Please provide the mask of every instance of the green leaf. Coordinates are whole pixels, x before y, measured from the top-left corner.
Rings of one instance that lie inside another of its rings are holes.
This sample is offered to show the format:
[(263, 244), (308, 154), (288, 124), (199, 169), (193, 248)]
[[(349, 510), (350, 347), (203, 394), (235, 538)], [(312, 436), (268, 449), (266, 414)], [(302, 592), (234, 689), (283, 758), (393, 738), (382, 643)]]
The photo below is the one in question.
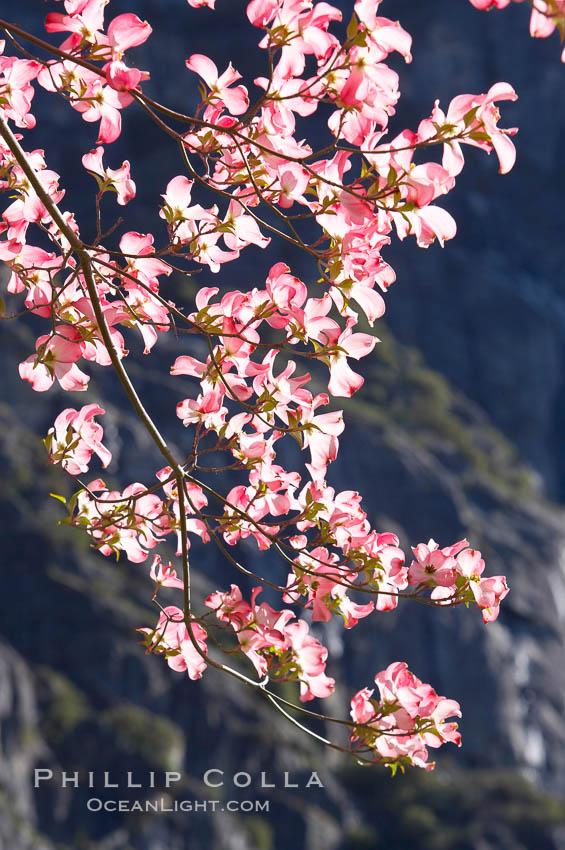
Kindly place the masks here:
[(478, 110), (478, 106), (472, 109), (464, 115), (464, 125), (466, 128), (472, 124), (475, 119)]
[(72, 495), (69, 501), (68, 506), (69, 512), (73, 515), (77, 502), (79, 495), (84, 492), (84, 489), (80, 489)]
[(486, 132), (477, 130), (470, 133), (469, 138), (476, 141), (488, 141), (486, 142), (492, 141), (490, 137)]
[(358, 32), (358, 21), (356, 15), (352, 13), (352, 16), (347, 27), (346, 31), (348, 40), (355, 38)]
[(50, 496), (66, 505), (66, 499), (64, 496), (54, 493), (49, 493)]

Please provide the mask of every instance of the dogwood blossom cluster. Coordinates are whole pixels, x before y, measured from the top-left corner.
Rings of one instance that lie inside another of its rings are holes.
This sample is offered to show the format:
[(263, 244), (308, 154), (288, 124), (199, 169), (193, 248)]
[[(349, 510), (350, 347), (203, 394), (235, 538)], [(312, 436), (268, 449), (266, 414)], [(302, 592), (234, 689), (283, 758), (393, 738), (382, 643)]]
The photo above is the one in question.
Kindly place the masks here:
[[(177, 672), (186, 672), (189, 678), (193, 680), (201, 678), (203, 672), (206, 668), (205, 654), (207, 650), (206, 633), (202, 626), (195, 622), (190, 625), (190, 635), (186, 625), (183, 611), (175, 606), (168, 606), (162, 609), (159, 620), (155, 629), (143, 628), (138, 630), (146, 634), (147, 645), (153, 653), (162, 654), (167, 660), (169, 667)], [(169, 580), (165, 578), (161, 581), (166, 584)]]
[(448, 603), (463, 589), (468, 601), (474, 601), (481, 610), (484, 622), (491, 622), (497, 618), (501, 601), (509, 592), (504, 576), (482, 577), (485, 565), (480, 552), (469, 548), (467, 539), (441, 549), (435, 541), (430, 540), (427, 545), (422, 543), (413, 549), (414, 558), (408, 571), (407, 580), (409, 585), (421, 587), (427, 585), (431, 581), (434, 586), (430, 597), (434, 599), (444, 600)]
[(302, 619), (297, 621), (292, 610), (275, 611), (268, 603), (257, 604), (256, 599), (262, 588), (258, 586), (252, 591), (250, 603), (245, 602), (238, 585), (232, 585), (230, 592), (216, 592), (207, 598), (205, 604), (214, 610), (218, 620), (229, 624), (236, 634), (242, 652), (247, 656), (261, 677), (269, 673), (271, 678), (297, 679), (300, 683), (300, 700), (305, 701), (318, 697), (328, 697), (334, 690), (336, 681), (325, 674), (326, 661), (328, 652), (309, 632), (308, 624)]
[[(107, 0), (63, 0), (64, 11), (49, 11), (44, 27), (56, 45), (0, 20), (3, 31), (46, 52), (48, 59), (0, 55), (0, 189), (8, 194), (0, 223), (0, 257), (10, 270), (6, 291), (43, 325), (33, 349), (18, 367), (33, 390), (87, 392), (93, 368), (111, 368), (160, 456), (153, 481), (111, 486), (100, 478), (85, 479), (95, 455), (105, 468), (110, 462), (98, 403), (63, 409), (45, 439), (49, 459), (78, 480), (79, 490), (67, 501), (68, 523), (86, 532), (97, 551), (141, 564), (153, 556), (149, 572), (160, 613), (156, 626), (140, 628), (148, 651), (163, 655), (172, 669), (197, 680), (210, 664), (242, 680), (282, 706), (268, 682), (297, 681), (300, 702), (328, 697), (336, 687), (327, 650), (316, 637), (316, 623), (338, 618), (348, 630), (410, 598), (438, 606), (474, 605), (487, 623), (495, 619), (508, 589), (503, 576), (486, 577), (482, 556), (464, 540), (441, 549), (433, 540), (417, 544), (408, 560), (395, 534), (373, 528), (356, 490), (337, 492), (328, 482), (328, 466), (336, 460), (345, 422), (333, 399), (352, 396), (364, 383), (358, 362), (370, 355), (379, 339), (367, 330), (385, 312), (384, 296), (396, 276), (381, 254), (392, 239), (413, 235), (421, 247), (453, 238), (456, 222), (436, 201), (453, 189), (464, 166), (464, 145), (495, 153), (503, 174), (514, 165), (513, 129), (500, 129), (498, 102), (517, 98), (509, 84), (495, 82), (486, 94), (457, 96), (444, 112), (437, 101), (415, 129), (387, 134), (399, 96), (399, 76), (385, 61), (395, 51), (410, 62), (411, 38), (399, 24), (379, 16), (379, 0), (358, 0), (344, 40), (331, 32), (342, 16), (338, 7), (306, 0), (252, 0), (247, 6), (247, 20), (258, 30), (268, 75), (255, 78), (255, 102), (237, 70), (200, 53), (188, 54), (182, 74), (203, 99), (192, 116), (150, 99), (142, 89), (150, 74), (131, 65), (129, 51), (149, 39), (152, 26), (129, 12), (105, 20)], [(377, 676), (382, 701), (375, 703), (366, 689), (354, 697), (351, 748), (389, 765), (427, 765), (426, 746), (459, 740), (445, 718), (459, 712), (456, 704), (441, 698), (398, 663)], [(83, 120), (97, 125), (93, 147), (81, 155), (86, 180), (93, 188), (94, 237), (86, 242), (75, 213), (64, 209), (63, 177), (49, 169), (43, 149), (25, 150), (25, 132), (37, 124), (31, 108), (37, 98), (62, 97)], [(108, 192), (122, 208), (134, 201), (140, 175), (127, 159), (119, 165), (108, 146), (120, 136), (124, 109), (140, 109), (165, 132), (178, 156), (173, 175), (155, 202), (159, 231), (139, 233), (120, 220), (105, 226), (101, 200)], [(176, 442), (183, 454), (172, 449), (145, 408), (127, 372), (129, 352), (151, 354), (161, 334), (173, 331), (179, 351), (169, 369), (178, 387)], [(241, 289), (208, 285), (223, 267), (247, 251), (257, 257), (285, 242), (310, 256), (318, 283), (298, 278), (287, 263), (272, 260)], [(200, 601), (191, 598), (189, 557), (210, 542), (217, 546), (232, 569), (254, 583), (249, 603), (237, 583)], [(181, 303), (171, 300), (169, 278), (199, 273), (201, 287)], [(328, 145), (316, 152), (302, 135), (308, 119), (327, 128)], [(259, 573), (244, 564), (247, 542), (268, 555)], [(256, 599), (261, 591), (278, 594), (289, 608), (278, 609)], [(178, 565), (161, 561), (165, 545), (172, 545)], [(159, 603), (160, 593), (178, 594), (178, 605)], [(188, 6), (214, 8), (214, 0), (188, 0)]]
[[(530, 19), (530, 36), (537, 38), (545, 38), (553, 34), (556, 29), (563, 43), (565, 37), (565, 0), (526, 0), (532, 8)], [(481, 10), (500, 9), (506, 8), (513, 0), (469, 0), (474, 7)], [(561, 61), (565, 63), (565, 47), (561, 55)], [(524, 2), (524, 0), (514, 0), (514, 2)]]
[(376, 675), (374, 680), (379, 690), (380, 700), (373, 698), (374, 690), (365, 688), (356, 693), (351, 701), (351, 717), (355, 724), (351, 738), (354, 751), (358, 754), (370, 753), (370, 758), (379, 763), (398, 765), (412, 764), (430, 771), (436, 764), (428, 761), (428, 747), (437, 748), (447, 741), (461, 745), (461, 737), (457, 730), (457, 723), (452, 721), (446, 722), (449, 717), (461, 717), (460, 705), (455, 701), (438, 695), (429, 684), (425, 684), (410, 672), (404, 662), (395, 662)]

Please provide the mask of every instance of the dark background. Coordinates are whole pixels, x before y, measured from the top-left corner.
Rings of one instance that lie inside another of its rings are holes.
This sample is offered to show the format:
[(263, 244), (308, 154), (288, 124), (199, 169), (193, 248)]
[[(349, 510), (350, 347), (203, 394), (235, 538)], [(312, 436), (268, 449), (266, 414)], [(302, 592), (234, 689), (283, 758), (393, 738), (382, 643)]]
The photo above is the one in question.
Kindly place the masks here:
[[(0, 408), (0, 517), (3, 543), (0, 611), (0, 850), (178, 850), (285, 850), (290, 846), (342, 850), (528, 850), (565, 847), (565, 613), (564, 538), (565, 454), (562, 436), (565, 402), (563, 234), (565, 76), (557, 39), (530, 40), (526, 4), (485, 16), (464, 0), (388, 0), (381, 13), (398, 19), (414, 38), (414, 63), (397, 62), (403, 95), (392, 129), (394, 133), (430, 114), (435, 97), (446, 107), (454, 94), (486, 91), (495, 81), (508, 80), (520, 94), (517, 104), (502, 104), (502, 126), (519, 126), (517, 166), (501, 178), (495, 158), (466, 148), (467, 166), (444, 204), (456, 218), (459, 235), (443, 249), (420, 250), (408, 240), (383, 252), (398, 274), (377, 332), (383, 341), (365, 366), (366, 385), (345, 408), (348, 427), (329, 480), (340, 489), (359, 489), (373, 524), (399, 533), (405, 546), (431, 536), (445, 544), (466, 535), (486, 556), (490, 574), (506, 573), (511, 587), (498, 622), (484, 627), (477, 611), (438, 612), (407, 603), (396, 613), (370, 617), (350, 635), (331, 623), (319, 633), (334, 655), (330, 673), (344, 685), (327, 706), (333, 715), (348, 712), (346, 693), (363, 686), (391, 660), (405, 659), (417, 675), (463, 705), (463, 748), (441, 757), (435, 775), (414, 771), (392, 780), (384, 770), (359, 768), (305, 738), (242, 688), (210, 671), (193, 684), (138, 647), (135, 627), (154, 622), (145, 567), (111, 562), (89, 551), (86, 539), (57, 524), (62, 508), (46, 495), (68, 487), (61, 472), (47, 466), (40, 440), (63, 405), (86, 403), (83, 397), (53, 392), (40, 397), (17, 377), (17, 364), (33, 350), (33, 326), (8, 322), (1, 327), (3, 386)], [(240, 0), (217, 0), (217, 12), (190, 9), (182, 0), (113, 1), (106, 17), (130, 10), (151, 22), (155, 34), (134, 56), (153, 76), (145, 91), (182, 110), (196, 106), (195, 77), (184, 69), (184, 59), (194, 52), (207, 53), (223, 68), (230, 58), (249, 84), (263, 69), (256, 31), (247, 24)], [(61, 789), (59, 780), (34, 791), (31, 778), (36, 767), (125, 775), (179, 769), (185, 778), (177, 799), (208, 799), (201, 775), (209, 767), (254, 775), (251, 788), (239, 791), (227, 782), (222, 799), (271, 799), (270, 814), (88, 814), (86, 800), (117, 794), (100, 788)], [(115, 168), (128, 155), (139, 196), (125, 211), (128, 229), (158, 232), (157, 204), (168, 179), (183, 171), (174, 148), (132, 107), (125, 111), (123, 137), (106, 151), (106, 162)], [(65, 103), (39, 93), (33, 105), (42, 129), (28, 135), (26, 148), (45, 147), (49, 167), (58, 171), (85, 235), (94, 221), (87, 201), (93, 184), (80, 165), (80, 156), (94, 144), (97, 125), (86, 125)], [(158, 462), (108, 371), (93, 368), (90, 398), (107, 408), (106, 440), (115, 456), (107, 481), (150, 480)], [(172, 439), (183, 443), (173, 414), (180, 386), (161, 377), (179, 351), (172, 337), (161, 339), (154, 357), (144, 362), (132, 337), (129, 371)], [(252, 248), (216, 278), (204, 270), (202, 284), (230, 287), (261, 284), (271, 263), (282, 258), (308, 282), (315, 278), (307, 260), (274, 243), (266, 254)], [(200, 596), (234, 579), (209, 547), (197, 552), (196, 591)], [(44, 2), (0, 2), (1, 14), (40, 35)], [(315, 768), (326, 788), (281, 789), (285, 770), (301, 785)], [(275, 791), (260, 792), (262, 769), (280, 785)], [(354, 4), (341, 2), (347, 20)], [(183, 281), (170, 280), (171, 291), (179, 291)]]

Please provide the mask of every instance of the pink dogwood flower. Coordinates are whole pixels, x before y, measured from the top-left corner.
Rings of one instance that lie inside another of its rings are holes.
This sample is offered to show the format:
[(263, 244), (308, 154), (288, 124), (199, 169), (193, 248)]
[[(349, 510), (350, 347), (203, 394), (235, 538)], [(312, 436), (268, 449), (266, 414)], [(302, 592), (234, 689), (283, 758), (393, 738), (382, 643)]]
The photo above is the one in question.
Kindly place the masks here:
[(82, 161), (83, 166), (90, 172), (102, 179), (101, 192), (108, 188), (113, 188), (117, 195), (117, 203), (122, 206), (126, 205), (130, 201), (135, 197), (136, 191), (136, 186), (130, 175), (130, 164), (128, 160), (124, 161), (119, 169), (104, 168), (102, 161), (104, 149), (101, 145), (83, 156)]
[(211, 102), (217, 102), (224, 106), (233, 115), (241, 115), (248, 109), (249, 103), (246, 87), (240, 85), (232, 88), (233, 84), (242, 77), (235, 69), (230, 62), (226, 71), (219, 75), (217, 67), (213, 61), (203, 54), (192, 54), (185, 63), (187, 68), (198, 74), (206, 83), (210, 90), (208, 97)]
[(82, 391), (87, 389), (89, 377), (80, 370), (76, 363), (83, 355), (85, 348), (85, 344), (80, 333), (76, 328), (66, 325), (60, 325), (55, 327), (54, 334), (40, 336), (36, 343), (36, 355), (31, 355), (19, 365), (19, 373), (21, 378), (31, 383), (33, 389), (38, 392), (44, 392), (51, 388), (56, 379), (63, 390)]
[(485, 567), (485, 563), (479, 551), (471, 549), (466, 549), (458, 555), (456, 566), (458, 572), (469, 580), (469, 585), (477, 605), (480, 609), (484, 622), (491, 622), (497, 619), (499, 612), (500, 602), (508, 595), (509, 589), (504, 576), (482, 577)]
[(109, 450), (102, 444), (103, 432), (102, 426), (94, 421), (94, 417), (105, 413), (104, 409), (95, 404), (90, 404), (83, 407), (79, 411), (73, 408), (67, 408), (60, 413), (55, 420), (53, 428), (49, 431), (46, 443), (48, 448), (50, 461), (54, 463), (60, 463), (63, 468), (72, 475), (78, 475), (88, 472), (90, 461), (93, 453), (97, 455), (101, 461), (104, 468), (110, 463), (112, 456)]

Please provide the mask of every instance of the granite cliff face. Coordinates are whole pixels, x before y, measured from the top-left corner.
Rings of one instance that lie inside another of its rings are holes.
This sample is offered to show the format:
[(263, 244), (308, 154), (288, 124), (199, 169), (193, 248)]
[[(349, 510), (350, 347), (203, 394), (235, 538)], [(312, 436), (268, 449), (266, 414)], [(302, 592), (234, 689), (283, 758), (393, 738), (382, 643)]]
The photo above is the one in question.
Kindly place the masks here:
[[(398, 16), (415, 37), (414, 64), (399, 69), (405, 82), (398, 126), (415, 125), (438, 95), (444, 103), (461, 91), (483, 91), (500, 79), (509, 79), (521, 96), (504, 123), (519, 125), (517, 168), (510, 176), (498, 177), (495, 162), (469, 153), (470, 164), (446, 204), (459, 224), (455, 242), (423, 253), (407, 243), (387, 253), (399, 280), (388, 296), (387, 325), (360, 395), (346, 406), (347, 430), (330, 477), (335, 487), (360, 490), (374, 524), (398, 532), (406, 546), (432, 534), (440, 542), (467, 536), (484, 553), (492, 573), (507, 573), (512, 590), (497, 622), (485, 627), (476, 611), (437, 612), (408, 602), (396, 613), (372, 618), (350, 634), (331, 628), (320, 634), (334, 649), (336, 677), (358, 689), (392, 659), (406, 659), (417, 674), (463, 704), (463, 748), (442, 761), (436, 775), (410, 775), (394, 780), (341, 761), (308, 741), (251, 694), (208, 671), (200, 683), (188, 683), (138, 647), (134, 628), (153, 620), (144, 568), (112, 563), (88, 551), (84, 541), (57, 524), (61, 507), (46, 494), (66, 487), (61, 474), (46, 465), (39, 440), (53, 420), (61, 397), (38, 398), (17, 379), (17, 363), (31, 351), (32, 331), (23, 324), (2, 326), (3, 389), (0, 410), (0, 516), (3, 524), (0, 667), (0, 850), (181, 850), (284, 850), (290, 846), (347, 850), (561, 850), (565, 842), (565, 676), (564, 449), (565, 383), (562, 197), (565, 179), (559, 156), (565, 121), (562, 98), (565, 69), (559, 65), (557, 42), (534, 42), (527, 37), (527, 9), (482, 16), (466, 2), (400, 0), (382, 13)], [(63, 789), (55, 782), (33, 789), (33, 768), (149, 773), (179, 770), (185, 776), (176, 798), (209, 799), (201, 777), (208, 767), (274, 775), (279, 785), (286, 770), (302, 785), (315, 769), (326, 787), (246, 793), (226, 785), (222, 799), (271, 799), (269, 814), (96, 815), (86, 810), (89, 788)], [(195, 50), (230, 57), (242, 72), (258, 72), (249, 65), (254, 33), (242, 26), (240, 0), (212, 17), (205, 11), (190, 15), (190, 31), (176, 0), (112, 3), (152, 20), (156, 33), (149, 47), (179, 64)], [(152, 453), (109, 377), (97, 372), (93, 380), (112, 426), (108, 432), (114, 456), (132, 478), (153, 475)], [(154, 225), (151, 206), (175, 168), (156, 146), (163, 144), (133, 112), (126, 122), (126, 135), (146, 173), (152, 175), (132, 226), (144, 231)], [(73, 177), (64, 163), (78, 161), (76, 139), (85, 151), (94, 137), (62, 103), (51, 113), (53, 167)], [(157, 366), (140, 366), (134, 376), (151, 406), (174, 409), (175, 393), (160, 381)], [(166, 82), (170, 102), (182, 105), (192, 96), (186, 81), (147, 55), (156, 86)], [(230, 580), (229, 572), (205, 549), (195, 580), (201, 595)], [(285, 254), (297, 273), (309, 277), (311, 269)], [(332, 712), (347, 712), (346, 696), (334, 697)], [(235, 269), (237, 286), (249, 280), (250, 267)], [(160, 358), (170, 362), (169, 343), (163, 339)], [(259, 256), (254, 274), (269, 263)]]

